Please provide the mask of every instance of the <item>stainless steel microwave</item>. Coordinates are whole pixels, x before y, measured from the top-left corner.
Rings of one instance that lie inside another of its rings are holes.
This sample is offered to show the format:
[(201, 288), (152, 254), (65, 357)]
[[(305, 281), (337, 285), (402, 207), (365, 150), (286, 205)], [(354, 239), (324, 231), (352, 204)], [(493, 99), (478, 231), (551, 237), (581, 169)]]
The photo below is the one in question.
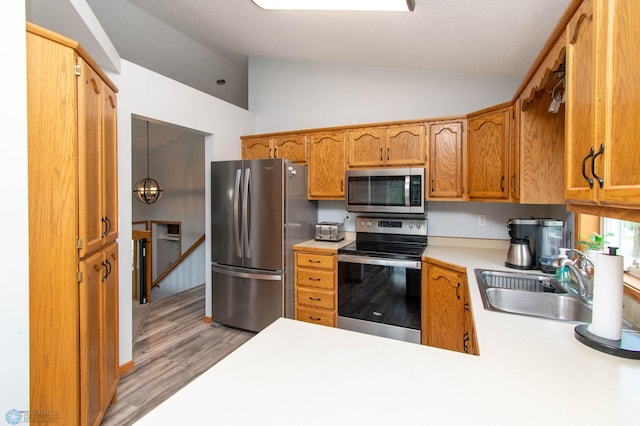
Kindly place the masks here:
[(381, 169), (346, 170), (347, 211), (356, 212), (398, 213), (425, 214), (424, 176), (425, 168), (386, 168)]

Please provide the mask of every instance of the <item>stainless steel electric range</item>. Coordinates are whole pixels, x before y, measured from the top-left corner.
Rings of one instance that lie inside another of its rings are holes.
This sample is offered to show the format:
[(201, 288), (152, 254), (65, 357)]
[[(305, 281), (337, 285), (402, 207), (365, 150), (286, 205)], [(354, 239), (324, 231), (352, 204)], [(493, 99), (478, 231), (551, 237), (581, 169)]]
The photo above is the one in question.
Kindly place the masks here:
[(416, 343), (420, 343), (421, 311), (421, 256), (427, 244), (427, 219), (421, 218), (358, 217), (356, 223), (356, 241), (338, 250), (338, 328), (347, 329)]

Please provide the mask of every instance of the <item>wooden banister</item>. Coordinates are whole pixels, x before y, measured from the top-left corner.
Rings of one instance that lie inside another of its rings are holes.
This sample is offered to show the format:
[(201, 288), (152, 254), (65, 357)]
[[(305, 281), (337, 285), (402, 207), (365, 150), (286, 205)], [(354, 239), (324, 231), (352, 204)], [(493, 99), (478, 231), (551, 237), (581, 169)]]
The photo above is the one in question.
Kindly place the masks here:
[(205, 233), (200, 238), (183, 253), (161, 274), (157, 278), (157, 279), (152, 282), (152, 288), (158, 286), (161, 281), (183, 261), (201, 244), (205, 241)]

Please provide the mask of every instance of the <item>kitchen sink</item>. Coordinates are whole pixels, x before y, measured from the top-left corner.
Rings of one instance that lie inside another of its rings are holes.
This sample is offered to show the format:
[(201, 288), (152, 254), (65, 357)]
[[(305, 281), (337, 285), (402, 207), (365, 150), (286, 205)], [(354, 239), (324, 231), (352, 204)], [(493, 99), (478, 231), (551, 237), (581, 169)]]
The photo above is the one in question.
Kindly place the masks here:
[(565, 321), (590, 323), (592, 318), (591, 308), (561, 284), (556, 282), (552, 277), (541, 274), (530, 274), (519, 272), (496, 271), (480, 269), (475, 270), (478, 284), (485, 309), (489, 310), (544, 318)]
[(590, 308), (584, 303), (578, 299), (567, 294), (548, 293), (523, 291), (500, 288), (486, 288), (485, 293), (488, 305), (495, 310), (531, 316), (567, 321), (583, 322), (587, 323), (591, 322), (592, 313)]

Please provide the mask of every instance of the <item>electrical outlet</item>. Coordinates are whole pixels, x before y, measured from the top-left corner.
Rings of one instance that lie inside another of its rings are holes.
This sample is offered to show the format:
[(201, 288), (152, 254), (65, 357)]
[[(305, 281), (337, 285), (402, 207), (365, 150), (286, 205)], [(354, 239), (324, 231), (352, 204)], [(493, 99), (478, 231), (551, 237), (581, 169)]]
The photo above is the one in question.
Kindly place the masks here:
[(479, 214), (477, 217), (477, 225), (480, 226), (486, 226), (486, 214)]

